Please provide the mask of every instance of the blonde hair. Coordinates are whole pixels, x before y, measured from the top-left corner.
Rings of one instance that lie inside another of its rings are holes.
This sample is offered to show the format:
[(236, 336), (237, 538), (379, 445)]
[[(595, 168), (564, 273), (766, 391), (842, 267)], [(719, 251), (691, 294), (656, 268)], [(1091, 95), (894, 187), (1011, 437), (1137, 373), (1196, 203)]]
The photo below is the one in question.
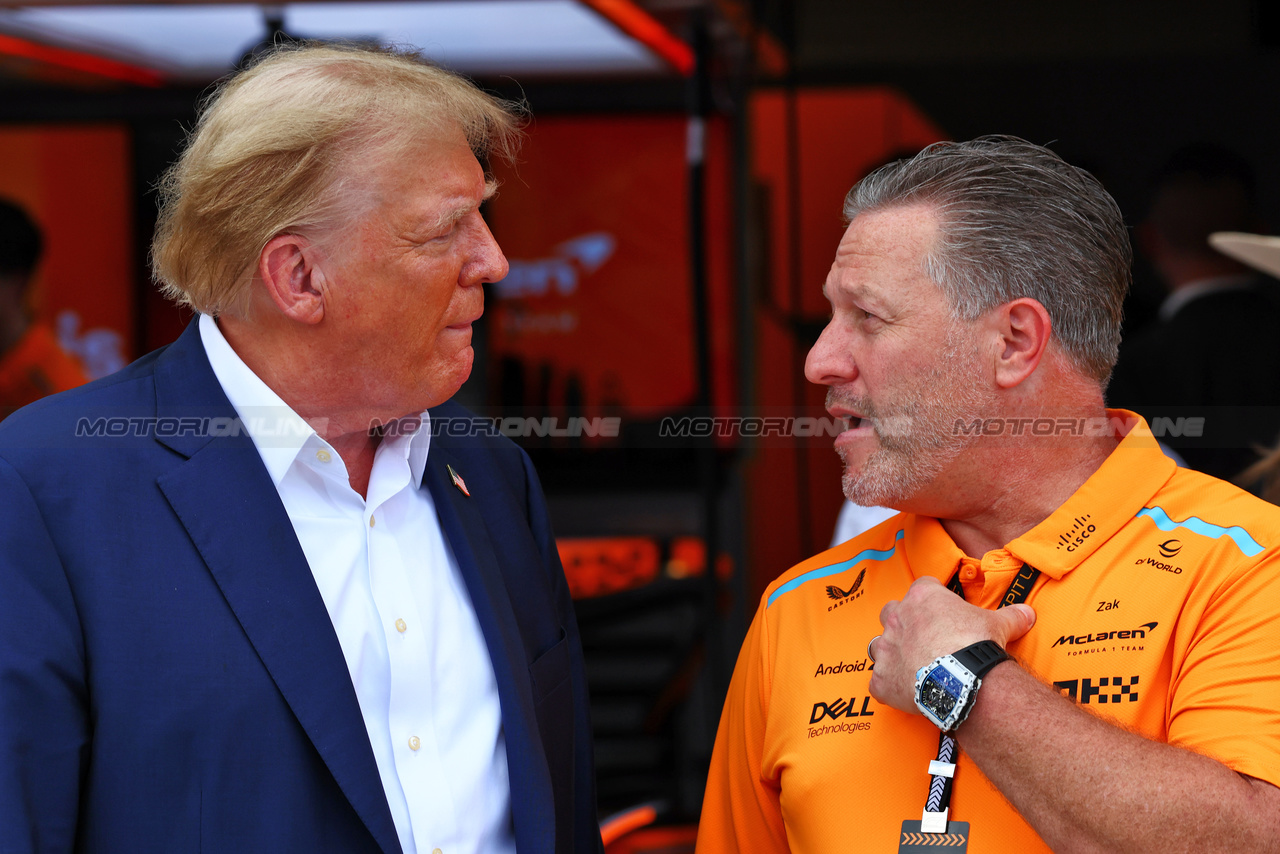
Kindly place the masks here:
[(261, 250), (274, 236), (296, 229), (324, 229), (352, 214), (353, 158), (394, 157), (427, 140), (460, 131), (481, 161), (492, 153), (511, 161), (519, 141), (522, 107), (487, 95), (464, 78), (427, 63), (415, 55), (392, 49), (307, 44), (275, 48), (246, 70), (227, 79), (206, 102), (183, 153), (159, 182), (160, 212), (151, 255), (154, 274), (165, 296), (205, 314), (247, 314), (253, 273)]

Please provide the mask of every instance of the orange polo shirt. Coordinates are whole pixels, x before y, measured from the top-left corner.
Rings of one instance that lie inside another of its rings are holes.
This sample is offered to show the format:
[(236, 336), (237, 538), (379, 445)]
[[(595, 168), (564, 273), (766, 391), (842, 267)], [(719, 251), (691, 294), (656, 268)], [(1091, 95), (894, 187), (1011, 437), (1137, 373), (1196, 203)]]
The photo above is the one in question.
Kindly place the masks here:
[(78, 362), (60, 347), (53, 332), (43, 324), (33, 323), (13, 347), (0, 358), (0, 418), (25, 405), (48, 395), (76, 387), (89, 381)]
[[(1280, 509), (1215, 478), (1177, 467), (1158, 448), (1144, 421), (1115, 410), (1110, 415), (1137, 421), (1114, 452), (1064, 505), (1030, 532), (978, 560), (964, 556), (936, 519), (903, 514), (786, 572), (767, 589), (740, 654), (720, 723), (699, 831), (698, 852), (896, 852), (903, 819), (920, 819), (929, 785), (927, 767), (938, 747), (938, 730), (922, 716), (903, 714), (868, 697), (867, 643), (882, 630), (877, 616), (884, 602), (901, 598), (914, 579), (929, 575), (944, 583), (959, 571), (968, 602), (994, 609), (1025, 561), (1043, 572), (1027, 600), (1039, 615), (1033, 630), (1008, 648), (1023, 666), (1071, 700), (1135, 732), (1216, 758), (1241, 773), (1280, 785)], [(969, 854), (1044, 852), (1050, 850), (963, 753), (955, 775), (950, 819), (970, 822)]]

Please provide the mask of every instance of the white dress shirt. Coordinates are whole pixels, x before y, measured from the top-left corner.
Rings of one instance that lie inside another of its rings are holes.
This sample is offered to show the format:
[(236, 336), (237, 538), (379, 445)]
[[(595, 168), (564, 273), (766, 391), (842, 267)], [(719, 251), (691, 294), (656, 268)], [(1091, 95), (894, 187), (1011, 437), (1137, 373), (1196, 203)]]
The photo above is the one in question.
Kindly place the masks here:
[(429, 415), (423, 412), (419, 429), (384, 437), (377, 449), (365, 499), (351, 488), (345, 466), (338, 453), (256, 376), (230, 347), (212, 317), (200, 317), (200, 336), (216, 377), (240, 417), (276, 487), (331, 618), (350, 674), (404, 854), (508, 854), (515, 851), (507, 761), (495, 675), (478, 620), (455, 558), (441, 530), (430, 491), (422, 486), (430, 441)]
[(838, 516), (830, 547), (833, 548), (897, 514), (898, 510), (877, 506), (868, 507), (859, 505), (845, 499)]

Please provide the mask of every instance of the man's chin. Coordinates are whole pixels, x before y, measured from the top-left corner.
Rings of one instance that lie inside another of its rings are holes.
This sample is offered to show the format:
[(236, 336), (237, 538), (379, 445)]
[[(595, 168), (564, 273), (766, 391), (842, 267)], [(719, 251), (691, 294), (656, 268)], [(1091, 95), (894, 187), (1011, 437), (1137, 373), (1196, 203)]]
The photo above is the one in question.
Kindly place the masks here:
[(448, 355), (436, 358), (419, 381), (419, 395), (433, 400), (432, 406), (442, 403), (454, 396), (471, 375), (471, 367), (475, 361), (475, 352), (469, 343), (466, 347), (456, 350)]
[(872, 455), (856, 468), (846, 465), (842, 478), (842, 487), (845, 497), (856, 504), (869, 507), (878, 506), (895, 508), (911, 500), (931, 478), (921, 477), (919, 466), (909, 459), (896, 457), (882, 449)]

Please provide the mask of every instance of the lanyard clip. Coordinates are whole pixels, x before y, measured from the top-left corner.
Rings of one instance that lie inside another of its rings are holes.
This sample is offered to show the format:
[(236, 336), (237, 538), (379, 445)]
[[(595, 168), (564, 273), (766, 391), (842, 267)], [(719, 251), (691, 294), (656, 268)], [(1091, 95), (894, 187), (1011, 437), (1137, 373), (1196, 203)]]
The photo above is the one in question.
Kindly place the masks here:
[(926, 808), (922, 813), (920, 829), (921, 833), (946, 833), (948, 824), (947, 820), (949, 812), (949, 807), (939, 812), (931, 812)]

